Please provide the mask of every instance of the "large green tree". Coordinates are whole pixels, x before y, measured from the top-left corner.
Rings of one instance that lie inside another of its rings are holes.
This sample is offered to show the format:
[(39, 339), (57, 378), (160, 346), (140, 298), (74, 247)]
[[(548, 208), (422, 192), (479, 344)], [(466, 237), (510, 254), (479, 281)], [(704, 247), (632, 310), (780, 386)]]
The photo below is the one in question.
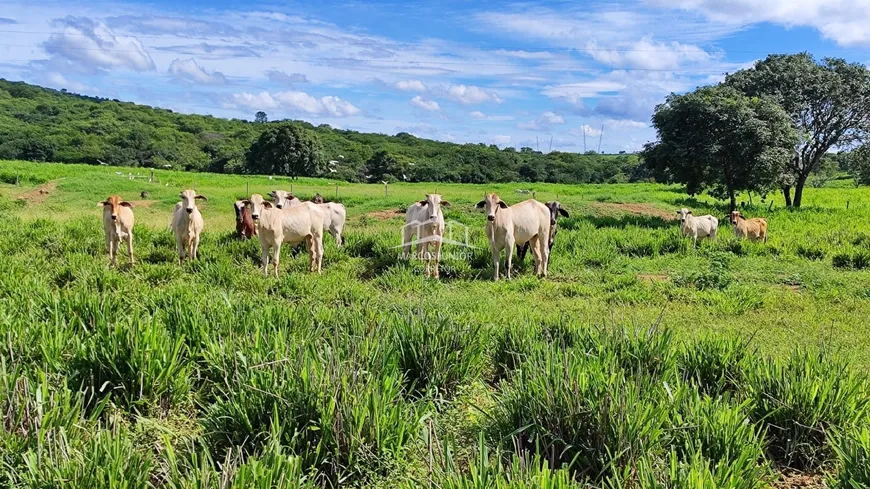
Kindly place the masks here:
[(861, 64), (847, 62), (838, 58), (826, 58), (819, 63), (808, 53), (787, 55), (771, 55), (755, 64), (752, 68), (739, 71), (727, 77), (725, 83), (750, 96), (771, 96), (788, 114), (799, 138), (794, 147), (781, 183), (787, 205), (800, 207), (804, 188), (811, 174), (818, 169), (823, 157), (831, 148), (847, 146), (864, 136), (870, 128), (870, 72)]
[(643, 156), (647, 166), (661, 178), (685, 184), (689, 193), (698, 193), (705, 190), (719, 198), (728, 198), (732, 209), (736, 207), (736, 194), (741, 191), (767, 192), (776, 188), (780, 174), (791, 153), (795, 138), (788, 116), (774, 101), (761, 97), (747, 97), (729, 86), (703, 87), (684, 95), (672, 95), (655, 110), (652, 121), (660, 139), (644, 148)]
[(251, 146), (246, 159), (246, 169), (247, 173), (285, 175), (295, 178), (301, 176), (313, 176), (320, 175), (324, 168), (324, 160), (319, 142), (313, 133), (295, 124), (285, 123), (267, 128)]

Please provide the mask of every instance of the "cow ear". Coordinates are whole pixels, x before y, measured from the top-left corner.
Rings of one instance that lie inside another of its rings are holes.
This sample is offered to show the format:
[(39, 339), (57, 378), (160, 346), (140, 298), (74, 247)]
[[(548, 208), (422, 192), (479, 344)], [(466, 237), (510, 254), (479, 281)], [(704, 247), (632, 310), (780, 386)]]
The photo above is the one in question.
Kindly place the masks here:
[(485, 205), (485, 201), (483, 200), (479, 202), (478, 202), (475, 207), (478, 208), (483, 208)]
[(97, 207), (109, 205), (107, 201), (100, 201), (99, 203), (98, 201), (96, 205), (99, 206)]
[(502, 201), (499, 201), (498, 204), (500, 208), (505, 209), (508, 207), (507, 204)]
[(423, 200), (419, 201), (419, 203), (421, 206), (426, 206), (428, 204), (428, 200)]
[(451, 206), (450, 202), (442, 200), (441, 202), (441, 206), (444, 207), (450, 208)]
[(264, 207), (267, 208), (271, 208), (273, 207), (271, 203), (272, 202), (264, 201), (263, 204)]
[(250, 200), (249, 200), (246, 199), (241, 201), (243, 204), (244, 205), (246, 206), (251, 204)]
[(200, 200), (208, 201), (206, 200), (208, 200), (205, 196), (201, 195), (197, 195), (193, 198)]
[(275, 197), (275, 191), (270, 191), (267, 195), (272, 196), (270, 197)]
[(129, 207), (127, 208), (131, 208), (134, 206), (129, 202), (123, 201), (119, 204), (122, 206)]
[(559, 212), (562, 216), (566, 218), (570, 217), (568, 211), (562, 208), (559, 208)]
[(687, 211), (688, 216), (689, 215), (692, 215), (692, 211)]

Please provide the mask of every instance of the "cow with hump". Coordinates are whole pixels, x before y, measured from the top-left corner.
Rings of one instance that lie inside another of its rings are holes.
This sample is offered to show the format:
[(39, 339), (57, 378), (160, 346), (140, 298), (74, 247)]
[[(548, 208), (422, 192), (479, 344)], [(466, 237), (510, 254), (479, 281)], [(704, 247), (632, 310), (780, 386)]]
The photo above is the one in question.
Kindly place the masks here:
[[(442, 207), (449, 208), (451, 204), (442, 198), (441, 194), (425, 194), (426, 198), (411, 205), (406, 211), (406, 223), (403, 229), (403, 252), (405, 257), (409, 256), (412, 243), (415, 236), (417, 243), (417, 254), (421, 260), (426, 262), (425, 276), (439, 278), (439, 268), (441, 249), (445, 226)], [(430, 253), (430, 244), (433, 249)], [(430, 266), (434, 263), (434, 267)]]
[(121, 240), (125, 240), (130, 258), (131, 265), (135, 263), (133, 252), (133, 233), (134, 217), (131, 203), (122, 200), (120, 196), (114, 195), (109, 197), (104, 201), (98, 202), (97, 206), (103, 206), (103, 222), (106, 239), (112, 267), (116, 264), (116, 259), (117, 253)]
[(282, 191), (276, 191), (271, 194), (276, 197), (276, 204), (267, 201), (259, 194), (253, 194), (244, 203), (250, 206), (252, 218), (256, 224), (262, 252), (262, 261), (264, 276), (269, 274), (270, 252), (275, 275), (277, 278), (280, 258), (280, 250), (283, 243), (295, 245), (305, 240), (309, 254), (309, 271), (320, 273), (322, 269), (324, 212), (318, 205), (310, 202), (301, 202), (297, 205), (288, 205), (285, 194), (278, 194)]
[(546, 277), (549, 257), (550, 211), (543, 203), (530, 199), (509, 207), (496, 193), (492, 193), (476, 204), (476, 208), (484, 208), (487, 216), (485, 231), (490, 244), (494, 269), (494, 280), (499, 280), (499, 264), (501, 251), (504, 250), (506, 255), (505, 266), (507, 279), (511, 278), (512, 255), (515, 245), (530, 244), (534, 256), (535, 274), (540, 277)]

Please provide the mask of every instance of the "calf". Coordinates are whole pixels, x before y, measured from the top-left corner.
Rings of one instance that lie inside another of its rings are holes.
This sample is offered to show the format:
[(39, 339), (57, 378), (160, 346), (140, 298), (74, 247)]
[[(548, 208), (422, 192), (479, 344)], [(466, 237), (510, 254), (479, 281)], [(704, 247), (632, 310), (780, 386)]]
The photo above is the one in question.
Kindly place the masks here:
[(254, 194), (243, 203), (251, 206), (251, 215), (257, 227), (257, 234), (261, 244), (263, 269), (264, 275), (268, 275), (268, 269), (271, 249), (275, 276), (278, 277), (278, 271), (281, 247), (284, 242), (293, 245), (305, 241), (309, 251), (309, 271), (320, 273), (322, 268), (323, 246), (322, 240), (324, 217), (324, 212), (318, 205), (308, 202), (301, 203), (295, 206), (278, 208), (270, 202), (264, 200), (260, 194)]
[[(548, 207), (550, 215), (550, 233), (548, 243), (548, 249), (550, 255), (551, 253), (557, 231), (557, 220), (560, 215), (567, 218), (569, 214), (561, 205), (559, 201), (552, 201), (545, 204)], [(528, 242), (521, 245), (516, 245), (517, 249), (517, 259), (522, 263), (529, 249), (529, 244)]]
[(704, 215), (696, 218), (689, 209), (683, 208), (676, 213), (680, 221), (680, 229), (683, 236), (692, 237), (694, 245), (697, 246), (698, 239), (708, 237), (715, 240), (718, 229), (718, 219), (711, 215)]
[(172, 228), (176, 238), (177, 249), (179, 260), (179, 266), (183, 263), (185, 257), (196, 260), (200, 238), (204, 224), (202, 215), (196, 205), (196, 200), (207, 200), (207, 198), (201, 195), (197, 195), (194, 190), (183, 190), (180, 195), (182, 201), (176, 204), (173, 217)]
[(234, 202), (234, 209), (236, 217), (236, 231), (238, 236), (242, 239), (249, 239), (256, 234), (256, 228), (251, 217), (251, 212), (242, 200), (239, 200)]
[(324, 202), (324, 200), (322, 196), (321, 196), (318, 191), (312, 199), (312, 202), (316, 204), (323, 204)]
[(536, 275), (543, 277), (547, 276), (547, 269), (549, 256), (548, 239), (550, 235), (550, 212), (547, 206), (533, 199), (509, 206), (500, 199), (498, 195), (493, 193), (488, 195), (475, 206), (479, 208), (485, 208), (487, 215), (487, 222), (485, 231), (490, 243), (494, 269), (494, 281), (499, 279), (499, 262), (501, 250), (505, 249), (506, 257), (506, 275), (509, 280), (511, 276), (512, 255), (515, 244), (521, 244), (530, 243), (534, 258)]
[(134, 217), (131, 203), (122, 200), (120, 196), (114, 195), (109, 197), (104, 201), (97, 203), (97, 206), (103, 206), (103, 222), (107, 245), (112, 266), (116, 265), (116, 256), (121, 240), (125, 240), (130, 258), (131, 265), (135, 263), (133, 251), (133, 235)]
[[(403, 252), (405, 257), (409, 256), (413, 238), (417, 237), (417, 256), (426, 263), (425, 275), (428, 277), (433, 275), (430, 266), (434, 260), (434, 277), (439, 279), (439, 269), (440, 255), (445, 225), (441, 206), (449, 208), (451, 204), (442, 198), (441, 194), (426, 194), (426, 198), (409, 206), (406, 212), (406, 223), (403, 229)], [(429, 252), (430, 243), (433, 248), (433, 253)]]
[(760, 240), (766, 243), (768, 226), (766, 219), (762, 218), (758, 218), (746, 219), (741, 215), (739, 211), (733, 210), (730, 215), (730, 219), (735, 235), (740, 239), (748, 238), (751, 242)]

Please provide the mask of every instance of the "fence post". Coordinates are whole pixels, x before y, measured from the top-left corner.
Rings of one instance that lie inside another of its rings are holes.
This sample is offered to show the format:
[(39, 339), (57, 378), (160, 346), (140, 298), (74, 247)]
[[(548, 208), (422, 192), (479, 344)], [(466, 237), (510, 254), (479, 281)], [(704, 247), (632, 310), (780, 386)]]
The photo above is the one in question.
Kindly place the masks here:
[(249, 187), (249, 180), (246, 179), (246, 192), (245, 196), (246, 198), (250, 196)]
[(388, 182), (384, 182), (385, 190), (385, 197), (388, 197)]
[(336, 181), (335, 188), (335, 198), (337, 201), (339, 194), (339, 185)]
[(849, 208), (850, 202), (848, 199), (846, 205), (846, 210), (850, 209)]

